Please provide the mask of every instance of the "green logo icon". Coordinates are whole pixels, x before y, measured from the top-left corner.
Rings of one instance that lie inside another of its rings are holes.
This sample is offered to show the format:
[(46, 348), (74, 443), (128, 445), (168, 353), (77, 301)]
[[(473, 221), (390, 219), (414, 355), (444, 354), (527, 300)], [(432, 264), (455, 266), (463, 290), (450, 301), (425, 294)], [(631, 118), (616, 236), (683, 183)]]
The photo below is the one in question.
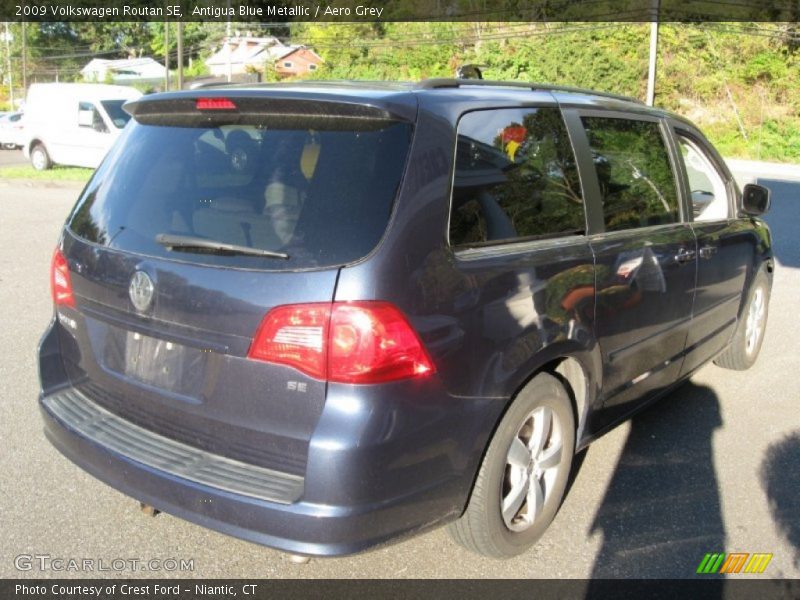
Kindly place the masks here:
[(774, 555), (771, 553), (706, 553), (696, 570), (696, 574), (740, 574), (738, 573), (750, 574), (763, 573)]

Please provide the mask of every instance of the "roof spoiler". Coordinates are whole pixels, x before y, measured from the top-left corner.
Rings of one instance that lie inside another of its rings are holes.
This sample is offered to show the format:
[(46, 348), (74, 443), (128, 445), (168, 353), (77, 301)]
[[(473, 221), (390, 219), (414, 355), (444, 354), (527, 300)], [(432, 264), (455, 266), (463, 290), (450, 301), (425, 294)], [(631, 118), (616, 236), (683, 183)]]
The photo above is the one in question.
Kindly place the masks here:
[(371, 130), (383, 128), (392, 122), (413, 120), (409, 115), (391, 110), (391, 106), (368, 105), (347, 99), (309, 97), (302, 94), (256, 95), (233, 89), (205, 91), (201, 89), (188, 93), (156, 95), (126, 103), (123, 107), (138, 123), (156, 125), (170, 125), (192, 127), (213, 127), (232, 124), (279, 125), (283, 127), (311, 127), (322, 130), (341, 129), (356, 129)]

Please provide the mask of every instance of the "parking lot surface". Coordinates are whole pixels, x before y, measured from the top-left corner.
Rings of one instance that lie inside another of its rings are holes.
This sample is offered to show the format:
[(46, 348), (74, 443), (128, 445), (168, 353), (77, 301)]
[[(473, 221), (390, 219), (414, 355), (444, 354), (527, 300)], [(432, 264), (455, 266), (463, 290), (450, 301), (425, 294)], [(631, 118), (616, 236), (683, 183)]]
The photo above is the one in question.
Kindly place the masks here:
[(0, 167), (16, 165), (24, 165), (28, 163), (21, 150), (8, 150), (0, 149)]
[[(705, 552), (766, 552), (774, 555), (763, 577), (800, 577), (800, 237), (800, 182), (761, 180), (773, 188), (773, 208), (767, 219), (773, 228), (778, 259), (767, 331), (760, 359), (750, 372), (732, 372), (710, 365), (652, 407), (596, 442), (579, 459), (580, 465), (559, 515), (541, 541), (530, 552), (506, 562), (473, 556), (452, 543), (442, 529), (361, 555), (294, 564), (282, 553), (225, 536), (164, 514), (152, 519), (140, 513), (136, 502), (90, 477), (61, 456), (43, 437), (37, 406), (36, 343), (52, 315), (48, 278), (50, 258), (61, 226), (78, 193), (80, 187), (21, 184), (0, 180), (0, 304), (3, 316), (0, 343), (0, 577), (267, 577), (384, 578), (407, 577), (486, 578), (692, 577)], [(53, 571), (51, 559), (92, 559), (95, 571)], [(192, 561), (189, 571), (165, 570), (167, 558)], [(157, 569), (141, 570), (144, 562), (161, 560)], [(98, 572), (99, 565), (121, 564), (126, 567)], [(50, 559), (24, 559), (41, 554)]]

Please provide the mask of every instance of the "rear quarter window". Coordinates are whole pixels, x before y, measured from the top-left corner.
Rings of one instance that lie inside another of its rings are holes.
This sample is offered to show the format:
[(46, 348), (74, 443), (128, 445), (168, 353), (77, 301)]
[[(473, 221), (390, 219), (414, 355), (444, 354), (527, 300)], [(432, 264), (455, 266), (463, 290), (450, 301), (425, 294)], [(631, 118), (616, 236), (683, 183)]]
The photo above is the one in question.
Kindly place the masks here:
[(560, 112), (557, 108), (539, 108), (482, 110), (465, 114), (459, 121), (449, 237), (452, 246), (469, 246), (583, 233), (585, 228), (583, 197), (571, 143)]

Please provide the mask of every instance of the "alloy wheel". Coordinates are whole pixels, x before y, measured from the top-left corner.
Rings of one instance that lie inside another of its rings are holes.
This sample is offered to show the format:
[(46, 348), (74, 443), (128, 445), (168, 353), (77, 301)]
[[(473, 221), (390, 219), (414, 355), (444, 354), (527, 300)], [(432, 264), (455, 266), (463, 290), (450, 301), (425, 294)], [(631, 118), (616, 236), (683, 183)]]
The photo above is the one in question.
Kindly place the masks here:
[(501, 512), (503, 520), (509, 530), (517, 532), (524, 531), (533, 525), (551, 495), (551, 491), (557, 478), (563, 450), (563, 438), (561, 424), (557, 415), (551, 408), (544, 406), (535, 409), (523, 420), (507, 452), (504, 478), (502, 483), (501, 500)]
[(745, 341), (745, 348), (748, 355), (753, 353), (757, 347), (763, 331), (766, 311), (766, 307), (764, 291), (762, 287), (757, 287), (754, 292), (753, 296), (750, 303), (746, 320)]

